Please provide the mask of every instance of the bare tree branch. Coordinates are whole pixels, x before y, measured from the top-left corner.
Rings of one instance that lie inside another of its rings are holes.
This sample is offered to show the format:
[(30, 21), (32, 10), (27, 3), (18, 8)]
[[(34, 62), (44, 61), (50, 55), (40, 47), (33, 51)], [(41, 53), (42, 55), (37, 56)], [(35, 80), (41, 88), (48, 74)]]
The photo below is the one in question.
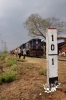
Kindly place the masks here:
[(28, 17), (28, 18), (24, 23), (25, 28), (26, 27), (28, 31), (30, 36), (40, 36), (46, 39), (45, 33), (46, 35), (46, 29), (49, 28), (57, 28), (58, 34), (58, 35), (61, 34), (65, 33), (66, 35), (66, 22), (62, 22), (58, 19), (54, 17), (45, 19), (41, 18), (42, 17), (37, 14), (32, 14), (32, 15)]

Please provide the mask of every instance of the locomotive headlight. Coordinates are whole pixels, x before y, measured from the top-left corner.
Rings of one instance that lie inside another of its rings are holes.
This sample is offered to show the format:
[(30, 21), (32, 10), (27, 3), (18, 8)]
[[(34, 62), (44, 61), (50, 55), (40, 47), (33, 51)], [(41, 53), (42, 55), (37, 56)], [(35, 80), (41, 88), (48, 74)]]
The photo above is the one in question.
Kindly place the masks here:
[(36, 44), (38, 44), (38, 41), (36, 39)]

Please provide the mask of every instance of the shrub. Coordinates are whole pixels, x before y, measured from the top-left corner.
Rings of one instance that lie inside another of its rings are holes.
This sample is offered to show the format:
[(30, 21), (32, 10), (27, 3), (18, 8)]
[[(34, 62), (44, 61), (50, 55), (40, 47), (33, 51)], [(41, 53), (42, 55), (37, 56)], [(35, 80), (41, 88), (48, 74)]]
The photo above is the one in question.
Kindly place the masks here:
[(13, 72), (14, 71), (17, 71), (18, 69), (17, 65), (15, 63), (12, 67)]
[(11, 58), (10, 60), (9, 58), (6, 64), (8, 66), (13, 66), (11, 65), (16, 64), (16, 59), (15, 58)]
[(8, 71), (6, 72), (2, 74), (1, 73), (0, 80), (0, 84), (2, 84), (4, 82), (9, 82), (7, 83), (11, 82), (16, 79), (16, 75), (14, 71)]

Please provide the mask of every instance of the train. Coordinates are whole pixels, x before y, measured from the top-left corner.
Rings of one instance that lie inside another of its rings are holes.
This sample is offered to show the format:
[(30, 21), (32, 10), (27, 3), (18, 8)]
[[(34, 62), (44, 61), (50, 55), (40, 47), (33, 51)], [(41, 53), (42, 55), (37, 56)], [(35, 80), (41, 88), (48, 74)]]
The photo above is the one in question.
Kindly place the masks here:
[(11, 54), (15, 54), (15, 49), (16, 49), (20, 48), (21, 50), (21, 54), (23, 57), (23, 50), (25, 47), (26, 51), (26, 56), (31, 56), (40, 57), (44, 55), (46, 50), (46, 42), (42, 42), (41, 39), (37, 38), (33, 39), (32, 39), (27, 42), (22, 44), (16, 48), (10, 51)]
[(35, 38), (37, 39), (32, 39), (25, 43), (20, 46), (22, 53), (23, 56), (23, 48), (27, 49), (26, 50), (26, 55), (29, 56), (34, 56), (38, 57), (43, 56), (44, 52), (43, 45), (41, 41), (41, 39)]
[[(10, 51), (10, 54), (15, 54), (15, 49), (18, 49), (20, 47), (22, 52), (21, 55), (23, 55), (23, 48), (27, 49), (26, 50), (26, 55), (29, 56), (41, 56), (46, 55), (46, 42), (44, 42), (44, 40), (37, 38), (33, 38), (35, 39), (32, 39), (25, 43)], [(60, 37), (58, 37), (57, 40), (62, 40), (63, 38), (65, 44), (66, 42), (66, 38)], [(61, 43), (58, 43), (58, 55), (61, 47), (61, 44), (64, 45)], [(64, 48), (64, 50), (65, 50), (65, 49)]]

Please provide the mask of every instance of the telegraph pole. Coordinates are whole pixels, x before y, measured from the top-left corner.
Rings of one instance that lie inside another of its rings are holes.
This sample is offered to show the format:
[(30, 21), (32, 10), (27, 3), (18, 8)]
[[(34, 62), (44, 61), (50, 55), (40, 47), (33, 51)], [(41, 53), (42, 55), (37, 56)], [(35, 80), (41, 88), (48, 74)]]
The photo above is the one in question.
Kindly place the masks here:
[(4, 51), (7, 51), (6, 41), (4, 41)]
[(3, 40), (1, 34), (0, 35), (2, 46), (2, 52), (7, 51), (6, 43), (7, 42)]
[(3, 51), (3, 42), (4, 44), (3, 40), (1, 40), (2, 46), (2, 53)]

